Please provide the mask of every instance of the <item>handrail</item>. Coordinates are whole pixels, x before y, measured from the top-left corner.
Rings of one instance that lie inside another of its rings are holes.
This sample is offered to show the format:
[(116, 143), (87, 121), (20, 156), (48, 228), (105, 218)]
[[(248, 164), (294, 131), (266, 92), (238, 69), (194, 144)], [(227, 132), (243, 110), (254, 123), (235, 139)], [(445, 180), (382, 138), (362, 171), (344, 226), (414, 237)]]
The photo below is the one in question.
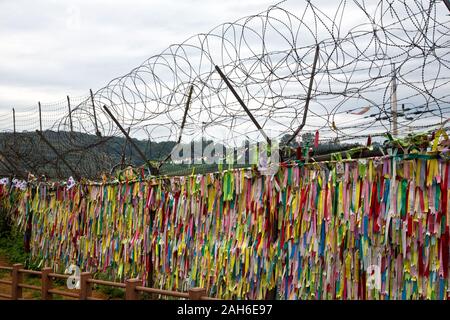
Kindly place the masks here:
[(33, 285), (26, 284), (22, 283), (20, 283), (16, 285), (18, 286), (18, 287), (32, 290), (41, 291), (41, 287)]
[(56, 289), (49, 289), (48, 292), (53, 294), (57, 294), (63, 296), (75, 298), (79, 298), (79, 294), (69, 292)]
[(125, 288), (127, 286), (123, 283), (113, 282), (103, 280), (95, 279), (89, 279), (88, 282), (90, 283), (102, 285), (108, 286), (112, 286), (121, 288)]
[(70, 275), (66, 274), (60, 274), (54, 273), (50, 273), (49, 276), (55, 278), (64, 279), (68, 279)]
[(202, 296), (200, 300), (207, 300), (214, 301), (223, 300), (221, 299), (215, 298), (207, 296)]
[(7, 299), (11, 299), (11, 296), (6, 294), (0, 293), (0, 297), (3, 298)]
[(12, 281), (8, 280), (1, 280), (0, 278), (0, 284), (2, 284), (11, 285), (12, 283)]
[(14, 269), (12, 267), (4, 266), (0, 266), (0, 270), (4, 270), (11, 271)]
[[(46, 267), (40, 271), (23, 269), (23, 264), (16, 264), (12, 267), (0, 266), (0, 269), (11, 271), (12, 280), (0, 280), (0, 284), (11, 285), (11, 295), (4, 294), (0, 294), (1, 298), (16, 300), (23, 300), (22, 293), (22, 289), (27, 289), (41, 291), (41, 299), (52, 299), (52, 295), (55, 294), (82, 300), (103, 300), (100, 298), (92, 296), (92, 285), (94, 284), (120, 288), (125, 290), (125, 300), (134, 300), (139, 298), (139, 293), (148, 293), (185, 299), (206, 300), (219, 300), (206, 296), (206, 289), (198, 288), (192, 288), (187, 292), (173, 291), (142, 286), (142, 280), (138, 279), (128, 279), (125, 283), (119, 282), (115, 282), (97, 279), (93, 279), (91, 273), (87, 272), (81, 273), (79, 284), (80, 284), (79, 291), (75, 292), (70, 292), (52, 288), (52, 278), (66, 279), (70, 276), (66, 274), (53, 273), (51, 268)], [(41, 285), (39, 286), (23, 283), (23, 274), (37, 275), (41, 277)]]
[(43, 273), (40, 271), (30, 270), (22, 269), (17, 270), (21, 273), (28, 274), (36, 275), (40, 275)]

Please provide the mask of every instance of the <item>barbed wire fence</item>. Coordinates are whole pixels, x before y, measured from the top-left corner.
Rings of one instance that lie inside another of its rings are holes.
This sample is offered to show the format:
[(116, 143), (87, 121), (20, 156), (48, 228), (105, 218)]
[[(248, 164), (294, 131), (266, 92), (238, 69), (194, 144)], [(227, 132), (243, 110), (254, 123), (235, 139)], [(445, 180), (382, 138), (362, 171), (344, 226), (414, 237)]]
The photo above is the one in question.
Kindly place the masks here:
[[(289, 12), (282, 3), (269, 7), (266, 11), (215, 27), (208, 32), (196, 35), (179, 44), (172, 45), (159, 54), (151, 57), (125, 75), (111, 80), (105, 87), (82, 96), (20, 109), (0, 110), (0, 128), (2, 132), (0, 173), (21, 175), (27, 172), (52, 178), (65, 178), (69, 175), (98, 179), (103, 172), (109, 172), (120, 163), (140, 164), (124, 158), (125, 150), (130, 154), (134, 149), (122, 137), (127, 129), (130, 137), (145, 141), (144, 157), (161, 162), (169, 152), (165, 149), (154, 153), (157, 142), (189, 143), (198, 139), (211, 140), (229, 147), (241, 147), (245, 143), (256, 143), (264, 139), (264, 131), (273, 141), (292, 136), (301, 124), (308, 98), (307, 120), (299, 136), (319, 132), (321, 143), (364, 142), (369, 136), (376, 139), (388, 131), (399, 137), (419, 131), (431, 131), (441, 127), (447, 128), (450, 116), (450, 23), (444, 3), (435, 0), (373, 1), (336, 1), (334, 12), (325, 13), (317, 3), (305, 0), (302, 12)], [(318, 50), (317, 66), (312, 74), (315, 51)], [(311, 78), (312, 89), (309, 97), (308, 93)], [(229, 84), (220, 76), (220, 69)], [(232, 90), (241, 98), (241, 105)]]

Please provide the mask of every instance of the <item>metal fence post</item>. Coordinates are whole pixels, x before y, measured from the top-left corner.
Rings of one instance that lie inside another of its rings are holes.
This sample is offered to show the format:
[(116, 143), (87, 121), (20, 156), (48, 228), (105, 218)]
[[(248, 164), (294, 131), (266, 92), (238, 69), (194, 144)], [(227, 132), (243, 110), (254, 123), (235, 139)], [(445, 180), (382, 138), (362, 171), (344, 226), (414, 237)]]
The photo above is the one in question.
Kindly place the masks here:
[(72, 113), (71, 109), (70, 98), (68, 94), (67, 97), (68, 107), (69, 113), (70, 129), (71, 134), (73, 131)]
[(96, 134), (98, 137), (101, 137), (101, 134), (99, 130), (98, 129), (98, 125), (97, 121), (95, 105), (94, 101), (94, 97), (93, 94), (92, 89), (90, 89), (90, 93), (91, 101), (93, 109), (94, 122), (95, 126)]
[(47, 292), (51, 289), (52, 285), (49, 275), (52, 271), (52, 268), (47, 267), (42, 269), (41, 274), (41, 299), (44, 300), (50, 300), (53, 298), (51, 293)]
[(137, 290), (136, 292), (136, 287), (140, 284), (141, 280), (137, 279), (127, 279), (126, 282), (126, 288), (125, 292), (126, 300), (138, 300), (139, 296)]
[(200, 299), (204, 296), (207, 296), (206, 289), (202, 288), (190, 288), (188, 292), (189, 296), (189, 300), (202, 300)]
[(16, 109), (12, 108), (13, 118), (13, 133), (16, 134), (16, 121), (15, 114), (15, 110)]
[(42, 133), (42, 119), (41, 108), (41, 104), (39, 101), (38, 103), (39, 119), (40, 130)]
[(23, 277), (22, 273), (19, 272), (20, 269), (23, 269), (23, 264), (18, 263), (20, 264), (15, 264), (13, 265), (12, 276), (11, 299), (13, 300), (17, 300), (22, 297), (22, 288), (18, 286), (22, 281)]
[(82, 300), (87, 300), (87, 298), (91, 296), (92, 292), (92, 288), (91, 283), (87, 280), (89, 280), (92, 278), (92, 274), (89, 272), (82, 272), (80, 276), (80, 290), (79, 299)]

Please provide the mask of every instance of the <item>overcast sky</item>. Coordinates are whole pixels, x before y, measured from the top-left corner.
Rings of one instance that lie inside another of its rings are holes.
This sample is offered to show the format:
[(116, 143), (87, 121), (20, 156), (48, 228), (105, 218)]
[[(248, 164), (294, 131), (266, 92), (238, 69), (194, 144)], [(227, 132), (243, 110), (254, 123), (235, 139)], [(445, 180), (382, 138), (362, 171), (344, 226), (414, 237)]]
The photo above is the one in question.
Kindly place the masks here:
[[(34, 106), (38, 101), (49, 102), (65, 99), (66, 93), (72, 96), (85, 95), (89, 88), (96, 90), (104, 86), (113, 78), (125, 74), (149, 57), (160, 52), (171, 44), (180, 42), (197, 33), (206, 32), (218, 24), (263, 11), (276, 2), (269, 0), (177, 0), (133, 0), (129, 1), (105, 0), (89, 0), (67, 1), (45, 0), (34, 1), (20, 0), (0, 0), (0, 109), (10, 109), (14, 107)], [(295, 4), (291, 2), (288, 6), (292, 8)]]
[[(264, 11), (278, 0), (132, 0), (128, 1), (108, 0), (87, 0), (67, 1), (45, 0), (0, 0), (0, 130), (11, 130), (11, 108), (16, 108), (16, 122), (19, 130), (28, 130), (36, 128), (38, 119), (36, 115), (37, 102), (49, 103), (62, 100), (61, 109), (66, 113), (65, 96), (86, 96), (91, 88), (95, 92), (106, 85), (114, 78), (124, 75), (150, 57), (158, 54), (172, 44), (179, 43), (199, 33), (206, 33), (218, 25)], [(351, 1), (347, 1), (346, 17), (342, 22), (349, 30), (362, 21), (367, 20), (367, 16)], [(341, 1), (313, 0), (313, 4), (331, 17), (335, 16), (337, 7)], [(294, 14), (301, 15), (308, 0), (289, 0), (281, 6)], [(360, 0), (371, 13), (378, 2), (374, 0)], [(437, 69), (436, 64), (429, 64), (424, 77), (434, 77), (436, 73), (429, 70)], [(306, 14), (301, 21), (313, 26), (313, 16)], [(411, 75), (407, 80), (413, 82), (421, 78), (421, 74)], [(404, 9), (400, 2), (395, 2), (399, 15)], [(45, 116), (50, 125), (55, 121), (54, 116)], [(401, 90), (409, 87), (399, 86), (399, 98), (403, 97)], [(414, 105), (422, 105), (422, 101), (408, 101)], [(446, 12), (438, 10), (443, 22)], [(440, 9), (445, 10), (445, 6), (439, 2)], [(30, 119), (29, 113), (34, 113), (34, 118)], [(363, 48), (365, 43), (358, 43)], [(449, 54), (441, 51), (440, 55)], [(278, 49), (276, 41), (274, 50)], [(408, 28), (414, 30), (415, 25)], [(371, 28), (370, 24), (364, 28)], [(362, 107), (352, 102), (357, 107)]]

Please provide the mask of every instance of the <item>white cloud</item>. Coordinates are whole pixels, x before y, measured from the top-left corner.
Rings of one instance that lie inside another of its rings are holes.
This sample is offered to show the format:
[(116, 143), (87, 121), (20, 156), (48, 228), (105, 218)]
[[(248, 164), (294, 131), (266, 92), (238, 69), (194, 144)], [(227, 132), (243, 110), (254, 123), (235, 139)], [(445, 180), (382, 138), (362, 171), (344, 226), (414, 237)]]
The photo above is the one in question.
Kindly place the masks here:
[[(15, 106), (33, 105), (39, 100), (59, 100), (67, 94), (78, 95), (85, 92), (90, 88), (97, 89), (103, 86), (113, 78), (125, 74), (151, 56), (157, 54), (173, 43), (179, 43), (196, 33), (205, 32), (224, 21), (232, 21), (246, 15), (265, 10), (272, 1), (217, 1), (195, 0), (188, 1), (162, 0), (145, 1), (141, 0), (123, 1), (89, 1), (85, 0), (65, 2), (48, 0), (34, 1), (0, 1), (0, 68), (1, 78), (0, 109), (8, 107), (16, 100)], [(24, 91), (24, 85), (28, 94), (17, 96), (16, 93)]]

